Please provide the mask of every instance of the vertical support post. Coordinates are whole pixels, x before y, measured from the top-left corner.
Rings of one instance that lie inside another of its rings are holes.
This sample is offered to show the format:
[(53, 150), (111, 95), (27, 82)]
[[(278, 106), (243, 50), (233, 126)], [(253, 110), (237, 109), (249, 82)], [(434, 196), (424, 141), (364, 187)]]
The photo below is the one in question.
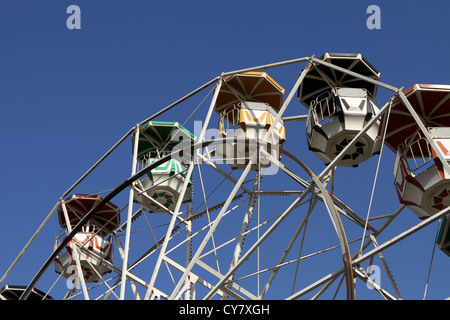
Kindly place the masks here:
[(160, 251), (156, 264), (154, 268), (152, 276), (147, 288), (147, 291), (144, 299), (148, 300), (153, 289), (153, 287), (163, 259), (166, 253), (167, 246), (169, 241), (171, 237), (172, 231), (179, 214), (180, 209), (189, 181), (189, 179), (192, 175), (194, 164), (193, 160), (191, 158), (186, 176), (186, 178), (183, 184), (181, 193), (175, 207), (175, 209), (170, 222), (162, 245)]
[[(197, 143), (200, 143), (204, 141), (204, 137), (211, 118), (218, 96), (219, 93), (223, 84), (223, 80), (222, 75), (221, 75), (215, 88), (214, 94), (209, 107), (204, 123), (202, 125), (202, 129), (199, 136), (197, 138)], [(200, 154), (199, 156), (200, 150), (198, 149), (195, 154), (194, 156), (196, 160), (197, 160), (201, 159)]]
[[(124, 251), (122, 245), (117, 236), (116, 232), (114, 232), (113, 235), (119, 251), (119, 254), (121, 255), (122, 261), (124, 258)], [(130, 279), (130, 284), (136, 299), (136, 300), (140, 300), (139, 294), (138, 292), (134, 281)]]
[[(124, 301), (125, 295), (126, 276), (127, 274), (128, 264), (129, 248), (130, 244), (131, 222), (133, 208), (134, 190), (134, 182), (130, 187), (129, 199), (128, 208), (127, 219), (126, 232), (124, 252), (122, 268), (121, 282), (120, 295), (120, 299)], [(135, 139), (134, 143), (132, 165), (131, 176), (134, 176), (136, 172), (137, 160), (138, 147), (139, 141), (139, 124), (137, 124), (135, 131)]]
[[(241, 228), (235, 247), (231, 263), (229, 269), (233, 268), (238, 261), (241, 253), (244, 241), (246, 231), (247, 231), (250, 220), (253, 213), (255, 199), (259, 190), (258, 181), (255, 181), (252, 191), (249, 198), (247, 207), (241, 227)], [(228, 279), (232, 280), (233, 275)], [(225, 294), (222, 299), (227, 296)], [(259, 221), (257, 225), (259, 226)]]
[[(192, 234), (192, 222), (193, 221), (189, 220), (192, 214), (192, 203), (188, 201), (187, 206), (187, 216), (186, 237), (187, 238), (186, 245), (186, 258), (185, 265), (186, 267), (190, 264), (191, 258), (192, 242), (190, 238)], [(190, 300), (191, 298), (191, 290), (187, 288), (185, 295), (185, 300)], [(189, 277), (187, 280), (186, 278), (186, 282), (190, 281)], [(185, 286), (189, 285), (187, 282)]]
[[(260, 195), (261, 189), (261, 165), (260, 158), (261, 160), (260, 148), (260, 144), (258, 144), (257, 148), (258, 160), (257, 165), (258, 163), (257, 180), (257, 233), (257, 241), (259, 241), (260, 237), (260, 203), (261, 193)], [(257, 296), (261, 295), (260, 294), (260, 248), (258, 245), (257, 252)]]
[(218, 97), (218, 95), (221, 89), (223, 82), (223, 80), (221, 76), (215, 90), (215, 91), (206, 116), (204, 124), (203, 124), (201, 132), (199, 136), (198, 135), (197, 143), (199, 143), (203, 142), (206, 130), (209, 124), (212, 113)]

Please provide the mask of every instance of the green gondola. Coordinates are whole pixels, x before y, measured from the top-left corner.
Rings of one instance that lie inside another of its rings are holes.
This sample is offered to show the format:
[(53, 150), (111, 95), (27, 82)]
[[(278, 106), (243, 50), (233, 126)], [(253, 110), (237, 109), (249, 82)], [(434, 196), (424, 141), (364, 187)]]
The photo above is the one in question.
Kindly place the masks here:
[(439, 248), (445, 253), (449, 256), (450, 256), (450, 234), (449, 230), (450, 226), (450, 215), (446, 215), (442, 220), (441, 224), (436, 243)]
[[(135, 201), (139, 203), (143, 208), (151, 212), (164, 212), (173, 211), (181, 194), (186, 177), (186, 166), (182, 163), (192, 155), (184, 153), (177, 156), (163, 163), (149, 172), (147, 176), (136, 184), (136, 188), (140, 191), (135, 195)], [(148, 166), (156, 160), (161, 158), (177, 150), (193, 144), (195, 140), (195, 136), (188, 130), (177, 122), (155, 121), (149, 121), (140, 127), (139, 140), (137, 158), (144, 166)], [(192, 177), (189, 177), (187, 188), (182, 199), (182, 203), (190, 202), (192, 198)]]
[[(139, 130), (140, 131), (139, 138), (137, 159), (141, 162), (146, 162), (150, 159), (159, 158), (172, 152), (178, 148), (182, 148), (188, 146), (189, 144), (193, 145), (195, 138), (194, 134), (192, 133), (177, 122), (161, 121), (149, 121), (142, 125)], [(133, 148), (135, 139), (133, 134)]]

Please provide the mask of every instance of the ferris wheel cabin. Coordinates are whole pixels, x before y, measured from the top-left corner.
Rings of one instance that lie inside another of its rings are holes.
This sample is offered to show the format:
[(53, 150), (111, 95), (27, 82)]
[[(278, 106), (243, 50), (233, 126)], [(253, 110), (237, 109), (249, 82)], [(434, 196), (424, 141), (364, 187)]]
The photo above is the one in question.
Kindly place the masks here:
[[(309, 149), (314, 152), (327, 166), (339, 154), (379, 111), (374, 102), (377, 90), (377, 86), (371, 83), (327, 65), (315, 62), (307, 73), (298, 90), (298, 99), (309, 109), (307, 121), (307, 130), (306, 135)], [(378, 136), (378, 123), (376, 123), (352, 145), (336, 164), (338, 166), (355, 167), (379, 152), (381, 146)], [(360, 54), (345, 54), (327, 53), (319, 59), (345, 70), (355, 72), (373, 80), (378, 80), (380, 73)]]
[[(181, 193), (183, 185), (186, 179), (189, 179), (187, 189), (182, 200), (182, 203), (190, 202), (192, 198), (192, 177), (187, 177), (185, 172), (187, 167), (183, 164), (193, 155), (179, 154), (151, 170), (144, 179), (137, 181), (136, 187), (138, 192), (135, 195), (135, 201), (142, 207), (150, 212), (168, 212), (174, 210)], [(155, 161), (171, 154), (194, 143), (195, 137), (192, 133), (177, 122), (154, 121), (150, 121), (139, 128), (139, 135), (137, 159), (142, 167), (150, 166)]]
[[(66, 251), (58, 255), (54, 261), (55, 271), (66, 278), (70, 278), (73, 274), (77, 272), (77, 258), (84, 276), (84, 282), (97, 282), (102, 276), (112, 271), (103, 261), (113, 262), (112, 245), (111, 239), (107, 237), (111, 232), (119, 226), (120, 222), (119, 208), (109, 201), (107, 204), (97, 210), (96, 214), (88, 221), (66, 246)], [(98, 195), (84, 195), (74, 194), (60, 204), (58, 211), (58, 215), (60, 226), (69, 232), (94, 208), (104, 199)], [(60, 237), (57, 237), (55, 242), (54, 249), (56, 249), (60, 242)]]
[[(26, 286), (16, 285), (6, 285), (0, 289), (0, 300), (19, 300), (26, 288)], [(53, 297), (52, 297), (47, 294), (36, 288), (33, 288), (30, 293), (27, 299), (28, 300), (53, 300)]]
[(450, 163), (450, 85), (440, 85), (417, 84), (404, 92), (406, 98), (409, 105), (422, 121), (425, 128), (431, 138), (430, 141), (420, 129), (404, 102), (399, 99), (394, 102), (389, 117), (385, 144), (396, 153), (396, 159), (393, 171), (395, 178), (395, 186), (400, 202), (410, 208), (420, 219), (425, 219), (448, 207), (450, 203), (450, 174), (443, 165), (441, 158)]
[[(245, 141), (258, 142), (261, 149), (277, 160), (281, 159), (278, 148), (282, 146), (285, 141), (285, 128), (281, 119), (276, 120), (278, 112), (283, 104), (284, 94), (284, 89), (268, 75), (263, 72), (246, 72), (240, 74), (236, 74), (226, 77), (220, 89), (214, 108), (220, 117), (217, 137), (225, 139), (225, 143), (216, 145), (216, 154), (224, 159), (234, 169), (245, 169), (257, 148), (257, 144), (245, 143)], [(258, 167), (267, 167), (271, 165), (271, 161), (269, 157), (262, 155), (251, 165), (251, 170), (258, 170)], [(268, 133), (271, 126), (273, 129), (272, 134)]]
[(450, 231), (449, 233), (450, 225), (450, 215), (446, 215), (442, 220), (440, 228), (436, 242), (437, 246), (445, 253), (449, 256), (450, 256)]

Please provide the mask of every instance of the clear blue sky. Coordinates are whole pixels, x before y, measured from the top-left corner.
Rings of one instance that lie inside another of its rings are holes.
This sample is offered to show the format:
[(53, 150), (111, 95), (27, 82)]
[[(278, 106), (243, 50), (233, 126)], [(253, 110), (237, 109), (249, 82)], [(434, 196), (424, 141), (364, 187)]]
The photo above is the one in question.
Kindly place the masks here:
[[(132, 126), (223, 72), (311, 55), (321, 56), (325, 52), (361, 52), (381, 73), (381, 81), (395, 86), (408, 88), (416, 83), (450, 84), (450, 4), (447, 0), (409, 1), (354, 0), (336, 1), (234, 1), (127, 1), (107, 0), (39, 1), (1, 0), (0, 5), (0, 128), (1, 143), (0, 172), (1, 215), (0, 234), (0, 276), (4, 272), (63, 193)], [(430, 298), (442, 299), (450, 296), (448, 270), (450, 259), (437, 249), (430, 287), (435, 290)], [(386, 148), (387, 163), (378, 184), (383, 192), (376, 202), (386, 204), (385, 214), (397, 206), (392, 173), (392, 152)], [(67, 7), (73, 3), (81, 8), (81, 30), (70, 30), (66, 27)], [(381, 29), (368, 30), (366, 8), (373, 3), (381, 8)], [(54, 237), (59, 230), (47, 231), (47, 237), (35, 251), (43, 261), (51, 252)], [(103, 184), (112, 188), (122, 181), (123, 176), (115, 176), (112, 163), (109, 172), (103, 172)], [(12, 275), (16, 285), (31, 278), (36, 269), (21, 266), (21, 274)], [(420, 233), (430, 255), (435, 228)], [(373, 177), (374, 169), (362, 166), (358, 174), (365, 178)], [(367, 210), (367, 202), (349, 197), (348, 201)], [(420, 273), (421, 283), (426, 281), (427, 265)], [(383, 104), (390, 94), (382, 91), (379, 97)], [(414, 258), (407, 268), (415, 276)], [(422, 298), (422, 286), (411, 298)], [(297, 132), (300, 138), (305, 137), (302, 123)], [(414, 256), (415, 251), (405, 247), (405, 255)], [(305, 149), (305, 157), (315, 159)], [(119, 164), (131, 168), (131, 162)], [(409, 287), (406, 279), (402, 286)], [(355, 187), (349, 183), (344, 188)]]

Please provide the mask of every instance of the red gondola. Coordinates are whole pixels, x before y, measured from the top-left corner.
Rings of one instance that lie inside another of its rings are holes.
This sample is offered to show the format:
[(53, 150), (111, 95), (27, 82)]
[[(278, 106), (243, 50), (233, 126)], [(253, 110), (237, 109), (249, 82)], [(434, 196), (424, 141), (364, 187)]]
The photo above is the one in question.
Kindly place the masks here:
[[(102, 201), (103, 197), (99, 195), (94, 195), (74, 194), (64, 201), (67, 211), (71, 227), (76, 226), (81, 219), (98, 204)], [(119, 226), (120, 222), (119, 208), (111, 202), (108, 202), (96, 212), (96, 214), (90, 219), (88, 224), (83, 228), (85, 229), (90, 226), (97, 229), (100, 236), (104, 236), (110, 233)], [(66, 221), (64, 215), (64, 211), (61, 205), (58, 210), (59, 223), (62, 228), (67, 228)]]
[[(450, 158), (450, 85), (417, 84), (404, 92), (409, 104), (422, 122), (432, 140), (431, 142), (420, 128), (405, 104), (400, 98), (394, 101), (389, 117), (385, 144), (397, 154), (394, 167), (395, 185), (401, 203), (405, 204), (421, 218), (426, 218), (436, 213), (450, 205), (450, 173), (445, 170), (441, 158), (448, 162)], [(385, 121), (386, 117), (381, 120)]]
[[(100, 277), (112, 271), (104, 261), (112, 263), (113, 259), (112, 252), (112, 242), (104, 238), (120, 225), (120, 211), (118, 207), (112, 203), (108, 202), (100, 208), (90, 220), (82, 227), (82, 231), (76, 233), (72, 241), (67, 244), (66, 251), (57, 256), (54, 261), (56, 272), (70, 279), (77, 270), (77, 265), (76, 256), (78, 258), (85, 282), (96, 282)], [(66, 221), (66, 213), (71, 229), (75, 226), (95, 207), (104, 199), (99, 195), (90, 195), (74, 194), (67, 199), (59, 206), (58, 213), (59, 223), (61, 227), (68, 229)], [(59, 237), (56, 238), (55, 249), (59, 244)], [(74, 255), (74, 250), (77, 250), (78, 254)]]

